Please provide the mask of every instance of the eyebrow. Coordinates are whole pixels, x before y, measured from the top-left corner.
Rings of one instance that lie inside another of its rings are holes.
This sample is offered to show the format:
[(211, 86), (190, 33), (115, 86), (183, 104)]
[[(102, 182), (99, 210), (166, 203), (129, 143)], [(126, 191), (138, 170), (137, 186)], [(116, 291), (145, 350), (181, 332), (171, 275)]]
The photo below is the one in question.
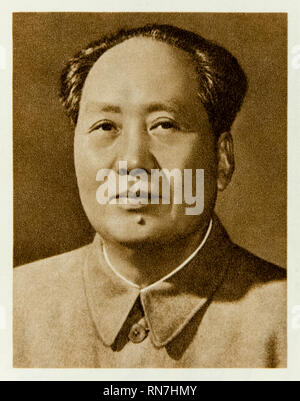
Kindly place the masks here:
[[(154, 102), (147, 104), (141, 105), (141, 108), (145, 110), (146, 112), (151, 113), (161, 111), (175, 112), (184, 111), (185, 107), (183, 104), (180, 104), (176, 101), (172, 100), (167, 102)], [(108, 103), (96, 102), (88, 102), (85, 108), (85, 111), (97, 112), (122, 113), (121, 107), (120, 106)]]
[(179, 103), (172, 100), (165, 103), (158, 103), (156, 102), (150, 103), (145, 107), (146, 109), (149, 113), (153, 112), (162, 111), (162, 110), (172, 112), (177, 112), (183, 109), (184, 107), (184, 105), (180, 105)]
[(95, 111), (99, 112), (100, 111), (104, 112), (117, 113), (121, 113), (121, 109), (119, 106), (107, 103), (90, 102), (86, 104), (85, 111)]

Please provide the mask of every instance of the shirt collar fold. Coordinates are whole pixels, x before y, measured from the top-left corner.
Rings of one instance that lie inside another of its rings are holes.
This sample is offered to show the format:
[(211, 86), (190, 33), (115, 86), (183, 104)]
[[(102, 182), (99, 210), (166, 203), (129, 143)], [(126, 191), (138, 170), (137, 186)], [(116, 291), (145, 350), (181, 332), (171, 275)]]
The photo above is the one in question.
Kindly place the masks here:
[(110, 346), (112, 345), (125, 322), (137, 299), (140, 293), (139, 289), (128, 285), (115, 275), (106, 264), (102, 252), (102, 242), (100, 237), (97, 233), (88, 253), (84, 269), (84, 277), (87, 300), (92, 316), (98, 332), (105, 345)]
[(96, 234), (94, 241), (90, 246), (84, 268), (84, 278), (87, 298), (91, 313), (99, 334), (105, 345), (112, 346), (139, 296), (144, 310), (145, 318), (150, 330), (150, 337), (155, 347), (163, 347), (175, 338), (185, 327), (197, 312), (209, 302), (222, 282), (229, 264), (227, 250), (231, 243), (227, 234), (218, 218), (214, 215), (212, 230), (206, 242), (200, 252), (181, 270), (167, 279), (143, 290), (130, 286), (114, 273), (106, 263), (103, 256), (102, 243), (100, 236)]

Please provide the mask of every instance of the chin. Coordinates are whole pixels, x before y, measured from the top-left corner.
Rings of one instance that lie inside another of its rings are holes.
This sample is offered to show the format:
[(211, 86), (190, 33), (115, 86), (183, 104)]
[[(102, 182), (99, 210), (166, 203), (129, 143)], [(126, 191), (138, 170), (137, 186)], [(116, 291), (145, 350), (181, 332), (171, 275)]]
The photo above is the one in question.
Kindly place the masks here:
[(129, 248), (142, 247), (148, 247), (163, 246), (163, 245), (177, 240), (184, 239), (199, 229), (198, 225), (195, 226), (190, 224), (186, 227), (182, 227), (178, 222), (175, 225), (173, 221), (167, 222), (162, 219), (149, 219), (145, 218), (144, 224), (138, 224), (135, 222), (124, 222), (124, 223), (113, 221), (109, 225), (109, 222), (103, 223), (97, 227), (95, 227), (96, 231), (100, 234), (103, 239), (121, 244)]
[[(187, 238), (192, 234), (204, 228), (208, 223), (211, 210), (209, 207), (205, 212), (198, 216), (186, 216), (179, 208), (175, 208), (170, 212), (153, 215), (150, 211), (130, 212), (121, 210), (109, 208), (106, 208), (100, 211), (96, 208), (90, 213), (86, 213), (91, 224), (104, 240), (115, 242), (129, 247), (142, 246), (151, 246), (167, 244), (178, 240)], [(142, 221), (138, 221), (139, 215)], [(90, 207), (86, 210), (91, 212)]]
[(122, 244), (129, 247), (133, 247), (139, 245), (151, 244), (160, 243), (170, 237), (160, 225), (154, 225), (146, 222), (141, 225), (135, 223), (131, 224), (118, 222), (118, 225), (116, 222), (112, 222), (112, 224), (107, 224), (96, 227), (96, 230), (102, 237), (104, 239)]

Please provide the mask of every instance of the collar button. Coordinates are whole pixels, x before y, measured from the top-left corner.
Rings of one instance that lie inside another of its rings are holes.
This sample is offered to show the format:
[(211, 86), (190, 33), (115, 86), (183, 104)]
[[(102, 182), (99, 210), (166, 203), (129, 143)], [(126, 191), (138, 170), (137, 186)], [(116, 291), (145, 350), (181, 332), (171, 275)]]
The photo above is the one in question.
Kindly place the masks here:
[(130, 341), (133, 343), (140, 343), (146, 338), (148, 334), (146, 329), (141, 325), (137, 323), (133, 325), (130, 331), (128, 336)]

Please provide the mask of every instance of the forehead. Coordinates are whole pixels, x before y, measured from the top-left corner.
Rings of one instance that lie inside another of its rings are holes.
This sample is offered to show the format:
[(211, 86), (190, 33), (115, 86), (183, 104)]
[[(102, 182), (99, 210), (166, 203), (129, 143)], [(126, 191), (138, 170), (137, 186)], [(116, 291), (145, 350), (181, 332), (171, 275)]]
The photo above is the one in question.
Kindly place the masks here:
[(139, 97), (146, 97), (150, 100), (158, 100), (150, 98), (155, 97), (169, 98), (174, 96), (187, 98), (191, 96), (197, 96), (199, 85), (197, 76), (192, 57), (186, 52), (170, 45), (150, 38), (131, 38), (115, 46), (104, 53), (96, 62), (87, 76), (82, 95), (83, 101), (92, 100), (98, 100), (98, 98), (120, 97), (129, 101), (134, 97), (137, 102)]

